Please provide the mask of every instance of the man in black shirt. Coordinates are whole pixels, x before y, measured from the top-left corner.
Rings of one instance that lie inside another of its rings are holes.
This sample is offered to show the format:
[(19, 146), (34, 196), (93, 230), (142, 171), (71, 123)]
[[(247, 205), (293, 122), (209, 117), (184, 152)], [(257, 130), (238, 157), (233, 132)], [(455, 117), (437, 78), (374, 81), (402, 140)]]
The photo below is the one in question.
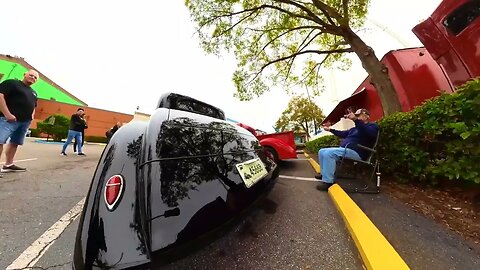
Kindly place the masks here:
[[(83, 108), (79, 108), (76, 113), (71, 116), (71, 120), (69, 129), (66, 142), (64, 144), (61, 152), (60, 155), (65, 156), (67, 155), (65, 151), (70, 143), (72, 142), (72, 141), (74, 137), (77, 142), (82, 142), (82, 132), (85, 128), (87, 123), (83, 120), (82, 115), (84, 114), (84, 110)], [(85, 155), (82, 151), (82, 147), (81, 143), (77, 145), (77, 149), (78, 151), (77, 155), (81, 156), (85, 156)]]
[(73, 145), (74, 154), (75, 153), (77, 153), (77, 147), (80, 142), (83, 148), (85, 137), (85, 129), (89, 128), (88, 127), (86, 120), (86, 117), (84, 112), (82, 115), (80, 115), (81, 118), (84, 123), (84, 125), (81, 131), (82, 139), (82, 141), (78, 142), (76, 139)]
[(24, 75), (23, 80), (10, 79), (3, 81), (0, 85), (0, 157), (3, 150), (3, 145), (10, 139), (8, 146), (5, 153), (6, 157), (5, 164), (1, 167), (1, 172), (25, 171), (26, 169), (13, 164), (13, 162), (18, 146), (23, 144), (27, 132), (31, 123), (34, 118), (35, 108), (37, 104), (37, 94), (31, 87), (38, 79), (39, 75), (37, 71), (33, 70), (28, 70)]

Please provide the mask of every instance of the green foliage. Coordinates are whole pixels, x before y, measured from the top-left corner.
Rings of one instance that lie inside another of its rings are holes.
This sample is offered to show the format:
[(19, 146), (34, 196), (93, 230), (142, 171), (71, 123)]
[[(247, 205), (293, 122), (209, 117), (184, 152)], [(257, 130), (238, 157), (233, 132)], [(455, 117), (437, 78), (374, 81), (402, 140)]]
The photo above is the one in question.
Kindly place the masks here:
[(31, 132), (30, 136), (33, 137), (40, 137), (40, 131), (39, 133), (38, 129), (31, 128), (30, 130)]
[(379, 122), (382, 131), (379, 146), (379, 153), (382, 158), (382, 171), (395, 174), (398, 178), (408, 180), (417, 180), (434, 184), (443, 179), (454, 179), (480, 183), (480, 136), (480, 80), (473, 80), (462, 86), (453, 94), (445, 94), (427, 101), (422, 105), (407, 113), (399, 113), (385, 117)]
[(103, 136), (85, 136), (85, 141), (95, 143), (107, 143), (108, 141), (108, 140), (105, 136), (101, 137)]
[(290, 130), (297, 132), (302, 130), (308, 134), (316, 126), (318, 127), (325, 117), (321, 109), (316, 104), (312, 102), (307, 98), (300, 96), (296, 96), (291, 99), (286, 109), (282, 113), (282, 114), (275, 124), (275, 128), (281, 131)]
[(293, 89), (302, 85), (311, 86), (315, 94), (319, 93), (323, 84), (319, 71), (321, 67), (331, 67), (345, 69), (350, 65), (350, 61), (342, 55), (353, 51), (348, 44), (354, 32), (352, 29), (359, 29), (364, 23), (370, 0), (336, 0), (302, 1), (284, 0), (280, 1), (264, 0), (185, 0), (185, 4), (190, 11), (192, 18), (196, 23), (201, 46), (208, 53), (219, 54), (224, 50), (233, 52), (238, 62), (238, 68), (233, 75), (233, 80), (237, 89), (236, 96), (242, 100), (248, 100), (269, 90), (269, 86), (282, 85), (284, 89)]
[(319, 149), (327, 147), (338, 146), (340, 142), (339, 138), (333, 135), (327, 135), (308, 142), (306, 144), (306, 149), (313, 153), (318, 153)]
[(42, 122), (37, 122), (37, 129), (39, 133), (43, 133), (48, 135), (52, 137), (54, 141), (60, 141), (67, 137), (70, 121), (70, 119), (63, 115), (59, 114), (55, 114), (47, 118)]

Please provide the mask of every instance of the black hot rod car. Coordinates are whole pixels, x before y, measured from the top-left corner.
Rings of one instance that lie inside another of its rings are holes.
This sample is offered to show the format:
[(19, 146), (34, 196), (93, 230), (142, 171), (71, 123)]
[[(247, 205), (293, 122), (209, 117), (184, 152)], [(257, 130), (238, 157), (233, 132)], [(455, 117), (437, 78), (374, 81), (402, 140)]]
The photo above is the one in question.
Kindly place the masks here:
[(272, 188), (278, 175), (278, 167), (262, 148), (257, 140), (250, 132), (225, 120), (224, 112), (218, 108), (186, 96), (170, 93), (162, 96), (155, 111), (148, 122), (131, 122), (118, 130), (106, 147), (98, 163), (85, 203), (76, 237), (73, 258), (73, 269), (100, 269), (149, 268), (153, 265), (168, 261), (166, 257), (178, 251), (189, 250), (183, 248), (237, 218)]

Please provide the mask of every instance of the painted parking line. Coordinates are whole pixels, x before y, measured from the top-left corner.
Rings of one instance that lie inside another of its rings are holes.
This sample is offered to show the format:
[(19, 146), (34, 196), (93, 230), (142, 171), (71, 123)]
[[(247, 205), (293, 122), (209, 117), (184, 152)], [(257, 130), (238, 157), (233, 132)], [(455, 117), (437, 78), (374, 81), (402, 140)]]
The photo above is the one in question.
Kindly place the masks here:
[(279, 175), (279, 178), (289, 179), (293, 180), (308, 181), (317, 182), (320, 180), (317, 180), (314, 178), (298, 177), (282, 175)]
[[(366, 269), (371, 270), (387, 269), (392, 270), (397, 270), (410, 269), (404, 261), (384, 236), (367, 216), (344, 191), (338, 184), (335, 184), (328, 189), (328, 192), (337, 209), (344, 220), (348, 229), (361, 256), (363, 262)], [(310, 162), (318, 174), (320, 171), (320, 167), (316, 161), (310, 158)], [(308, 154), (304, 154), (309, 158)]]
[(45, 253), (49, 248), (68, 226), (70, 224), (78, 217), (82, 210), (86, 198), (83, 198), (70, 210), (54, 224), (35, 241), (13, 262), (5, 269), (9, 270), (30, 268), (34, 266), (37, 262)]
[[(37, 160), (39, 158), (31, 158), (29, 159), (15, 160), (14, 159), (14, 163), (24, 162)], [(1, 162), (0, 164), (3, 164), (1, 165), (5, 164), (5, 162)]]

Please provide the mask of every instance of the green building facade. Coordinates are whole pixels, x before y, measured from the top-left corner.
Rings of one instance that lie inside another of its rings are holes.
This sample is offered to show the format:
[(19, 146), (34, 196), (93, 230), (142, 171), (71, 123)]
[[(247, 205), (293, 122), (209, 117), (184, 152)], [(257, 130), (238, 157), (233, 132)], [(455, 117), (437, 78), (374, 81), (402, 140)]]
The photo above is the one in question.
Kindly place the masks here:
[[(58, 86), (49, 79), (45, 77), (40, 74), (40, 77), (36, 83), (32, 87), (37, 93), (39, 99), (54, 100), (63, 103), (80, 106), (86, 106), (86, 104), (80, 100), (76, 98), (65, 90)], [(27, 64), (23, 59), (4, 55), (0, 55), (0, 82), (9, 79), (17, 79), (22, 80), (24, 75), (28, 70), (34, 68)]]

